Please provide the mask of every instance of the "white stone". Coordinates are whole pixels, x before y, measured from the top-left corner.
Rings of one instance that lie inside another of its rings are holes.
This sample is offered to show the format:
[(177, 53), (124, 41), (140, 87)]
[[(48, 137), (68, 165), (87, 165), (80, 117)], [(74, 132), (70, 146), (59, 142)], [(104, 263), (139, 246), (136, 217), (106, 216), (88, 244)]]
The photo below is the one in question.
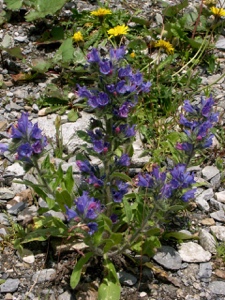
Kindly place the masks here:
[(19, 177), (24, 175), (25, 173), (25, 172), (22, 166), (17, 162), (16, 162), (10, 166), (9, 165), (6, 169), (6, 173), (9, 172), (7, 173), (12, 173), (17, 174), (15, 175)]
[(216, 196), (217, 201), (224, 203), (225, 203), (225, 191), (223, 191), (215, 193), (215, 198)]
[(19, 255), (22, 259), (23, 261), (29, 264), (30, 264), (34, 263), (35, 259), (34, 255), (33, 255), (32, 251), (31, 251), (28, 249), (23, 249), (21, 254)]
[(217, 167), (213, 166), (206, 166), (202, 171), (202, 173), (203, 177), (207, 180), (209, 180), (215, 176), (219, 173), (219, 169)]
[(212, 234), (210, 234), (207, 230), (203, 229), (202, 228), (199, 232), (199, 240), (200, 244), (205, 250), (210, 252), (211, 253), (216, 254), (216, 241)]
[(183, 243), (179, 246), (179, 250), (178, 251), (183, 261), (188, 262), (198, 263), (199, 262), (206, 262), (210, 260), (211, 258), (211, 254), (209, 251), (205, 251), (202, 246), (198, 245), (197, 243), (191, 242), (186, 242), (188, 243)]
[(225, 241), (225, 227), (223, 226), (211, 226), (210, 228), (211, 232), (215, 235), (217, 239), (221, 241)]

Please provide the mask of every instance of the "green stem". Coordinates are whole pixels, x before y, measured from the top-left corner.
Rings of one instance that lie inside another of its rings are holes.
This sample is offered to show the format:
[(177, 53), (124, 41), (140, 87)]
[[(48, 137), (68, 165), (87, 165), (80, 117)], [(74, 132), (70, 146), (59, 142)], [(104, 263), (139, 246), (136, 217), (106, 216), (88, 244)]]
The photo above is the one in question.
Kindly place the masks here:
[(44, 177), (42, 172), (36, 160), (35, 161), (34, 159), (33, 164), (37, 171), (39, 176), (39, 178), (46, 189), (47, 192), (53, 196), (55, 196), (55, 194), (50, 187), (48, 183)]

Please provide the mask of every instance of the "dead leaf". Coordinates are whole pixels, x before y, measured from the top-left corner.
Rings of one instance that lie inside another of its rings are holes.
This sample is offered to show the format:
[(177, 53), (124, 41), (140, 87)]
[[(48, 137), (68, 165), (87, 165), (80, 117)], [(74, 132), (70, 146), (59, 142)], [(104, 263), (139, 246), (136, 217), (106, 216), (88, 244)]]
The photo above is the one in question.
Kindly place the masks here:
[(225, 279), (225, 271), (217, 269), (214, 271), (214, 272), (216, 276), (220, 278)]

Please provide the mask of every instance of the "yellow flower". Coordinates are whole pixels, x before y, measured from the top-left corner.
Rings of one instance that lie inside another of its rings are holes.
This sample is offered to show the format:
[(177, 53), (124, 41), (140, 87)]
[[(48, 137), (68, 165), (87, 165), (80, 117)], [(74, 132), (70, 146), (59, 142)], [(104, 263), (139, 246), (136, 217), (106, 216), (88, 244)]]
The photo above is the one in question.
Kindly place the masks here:
[(218, 17), (222, 17), (225, 16), (225, 10), (222, 8), (218, 8), (214, 6), (212, 7), (210, 8), (212, 9), (210, 9), (213, 14)]
[(110, 36), (109, 38), (111, 38), (113, 36), (126, 35), (128, 31), (128, 26), (123, 25), (119, 25), (115, 27), (111, 29), (110, 29), (107, 31)]
[(163, 48), (168, 54), (172, 54), (174, 53), (174, 49), (171, 43), (167, 42), (163, 40), (160, 40), (154, 43), (154, 47), (156, 47)]
[(131, 58), (134, 58), (136, 55), (133, 51), (130, 55)]
[(102, 17), (106, 15), (112, 14), (111, 10), (103, 8), (99, 8), (98, 10), (95, 10), (91, 12), (92, 17), (93, 16)]
[(73, 38), (75, 42), (79, 42), (84, 41), (82, 33), (79, 31), (75, 33), (74, 32)]

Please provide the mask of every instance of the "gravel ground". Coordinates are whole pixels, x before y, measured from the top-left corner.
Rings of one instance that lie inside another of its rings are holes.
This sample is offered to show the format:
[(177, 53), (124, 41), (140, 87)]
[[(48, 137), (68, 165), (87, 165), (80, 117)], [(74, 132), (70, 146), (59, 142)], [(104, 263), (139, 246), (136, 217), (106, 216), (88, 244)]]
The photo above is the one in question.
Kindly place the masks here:
[[(198, 189), (198, 196), (192, 204), (192, 210), (187, 216), (190, 226), (189, 231), (184, 231), (188, 234), (194, 233), (199, 239), (186, 242), (179, 245), (172, 243), (163, 246), (151, 262), (150, 269), (147, 257), (139, 257), (129, 253), (137, 261), (141, 261), (140, 268), (125, 256), (116, 258), (114, 262), (117, 268), (122, 287), (121, 300), (127, 299), (132, 300), (140, 299), (147, 300), (220, 300), (225, 299), (225, 262), (216, 255), (216, 246), (225, 241), (225, 217), (224, 213), (225, 205), (224, 174), (213, 165), (213, 155), (206, 164), (193, 170), (198, 181), (206, 183), (203, 187)], [(31, 244), (23, 258), (11, 247), (11, 241), (7, 239), (7, 230), (11, 225), (6, 215), (10, 215), (12, 220), (26, 226), (29, 218), (37, 214), (37, 205), (26, 186), (12, 183), (13, 178), (23, 178), (25, 175), (19, 166), (11, 157), (4, 154), (0, 161), (0, 168), (3, 180), (0, 187), (0, 233), (3, 237), (0, 241), (0, 299), (9, 300), (39, 299), (54, 300), (96, 300), (99, 280), (102, 276), (101, 261), (92, 261), (88, 267), (87, 275), (75, 290), (71, 290), (69, 284), (69, 278), (78, 255), (77, 251), (69, 251), (56, 247), (56, 241)], [(53, 121), (56, 115), (46, 116), (40, 111), (36, 101), (40, 96), (48, 83), (55, 79), (56, 75), (52, 73), (45, 77), (28, 82), (18, 80), (18, 72), (28, 72), (31, 62), (36, 58), (41, 58), (53, 57), (56, 49), (37, 46), (36, 42), (40, 36), (40, 31), (44, 23), (35, 26), (23, 21), (22, 10), (11, 22), (5, 25), (0, 30), (0, 40), (7, 33), (13, 37), (13, 44), (21, 47), (26, 59), (21, 62), (16, 61), (3, 52), (4, 63), (0, 68), (0, 82), (4, 82), (4, 87), (0, 91), (1, 100), (0, 105), (0, 140), (4, 141), (5, 136), (4, 131), (15, 121), (22, 111), (29, 111), (33, 119), (37, 121), (49, 137), (54, 133)], [(156, 13), (161, 13), (161, 1), (109, 1), (111, 8), (120, 8), (133, 10), (141, 8), (140, 16), (155, 19)], [(220, 68), (217, 74), (207, 74), (201, 69), (202, 84), (206, 86), (214, 81), (225, 72), (225, 47), (223, 48), (225, 38), (220, 36), (220, 46), (213, 51), (220, 61)], [(225, 97), (224, 93), (225, 83), (224, 79), (216, 84), (213, 91), (216, 102), (216, 109), (224, 116), (225, 102)], [(75, 1), (67, 4), (64, 11), (65, 15), (69, 5), (76, 5), (79, 10), (88, 9), (94, 10), (97, 6), (94, 2)], [(67, 121), (67, 111), (64, 117), (65, 139), (70, 139), (69, 133), (72, 125)], [(78, 125), (82, 128), (88, 123), (89, 115), (83, 113)], [(225, 123), (222, 116), (220, 122), (222, 129)], [(201, 1), (191, 1), (190, 6), (195, 5)], [(173, 225), (179, 225), (182, 219), (178, 219)], [(172, 5), (181, 1), (168, 1)], [(33, 100), (25, 104), (24, 98)], [(68, 161), (66, 167), (70, 164), (74, 165), (74, 161)], [(79, 143), (70, 147), (79, 146)], [(220, 157), (224, 159), (222, 152)], [(186, 224), (183, 217), (183, 224)]]

